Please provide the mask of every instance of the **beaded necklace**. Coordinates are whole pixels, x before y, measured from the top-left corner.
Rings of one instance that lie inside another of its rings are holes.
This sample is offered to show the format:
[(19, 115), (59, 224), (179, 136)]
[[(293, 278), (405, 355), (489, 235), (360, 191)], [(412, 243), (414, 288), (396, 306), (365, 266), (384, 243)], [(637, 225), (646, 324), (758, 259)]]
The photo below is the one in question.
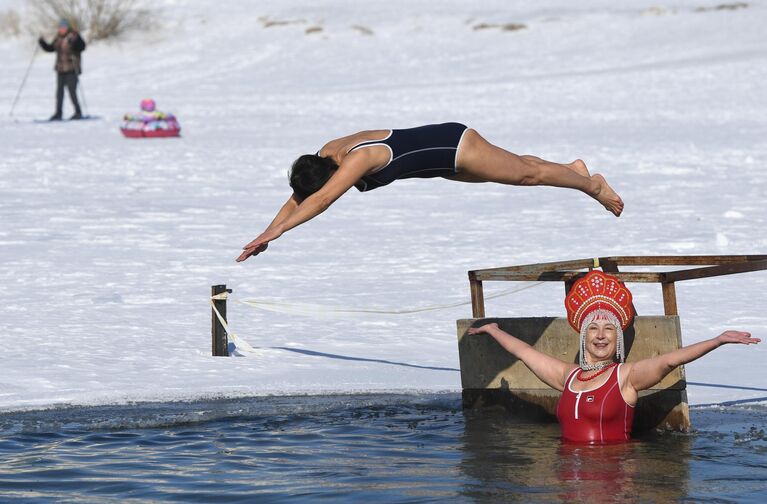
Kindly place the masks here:
[(617, 363), (613, 362), (603, 367), (593, 375), (587, 378), (582, 378), (581, 375), (584, 370), (581, 370), (576, 376), (577, 379), (582, 382), (587, 382), (606, 372), (608, 370), (617, 365)]
[[(593, 364), (588, 364), (585, 360), (579, 367), (584, 371), (597, 371), (602, 369), (614, 363), (614, 360), (610, 359), (608, 360), (599, 361)], [(584, 353), (585, 355), (585, 350)]]

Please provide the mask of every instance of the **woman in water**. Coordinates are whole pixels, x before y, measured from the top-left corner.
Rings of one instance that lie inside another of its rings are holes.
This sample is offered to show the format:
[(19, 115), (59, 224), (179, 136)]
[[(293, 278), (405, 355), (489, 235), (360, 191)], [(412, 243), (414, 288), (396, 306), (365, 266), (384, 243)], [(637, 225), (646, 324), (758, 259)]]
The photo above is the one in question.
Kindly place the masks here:
[(570, 325), (580, 333), (580, 365), (566, 362), (541, 352), (502, 330), (494, 323), (467, 330), (469, 334), (487, 333), (510, 353), (519, 359), (542, 381), (551, 387), (562, 392), (557, 408), (557, 417), (562, 429), (562, 436), (565, 441), (598, 443), (624, 441), (630, 438), (638, 392), (651, 388), (677, 367), (695, 360), (715, 349), (728, 343), (753, 344), (761, 342), (746, 332), (728, 330), (716, 337), (655, 357), (624, 364), (623, 332), (633, 319), (632, 298), (628, 289), (613, 276), (594, 270), (576, 282), (565, 300)]
[(293, 193), (264, 232), (245, 246), (237, 261), (243, 261), (264, 251), (270, 242), (280, 237), (283, 233), (319, 215), (348, 190), (352, 187), (364, 192), (384, 186), (398, 179), (440, 177), (463, 182), (493, 182), (512, 185), (543, 185), (576, 189), (594, 198), (613, 214), (619, 216), (623, 210), (623, 202), (600, 174), (591, 175), (583, 161), (577, 160), (568, 164), (553, 163), (534, 156), (513, 154), (488, 142), (474, 130), (459, 123), (445, 123), (405, 129), (363, 131), (327, 142), (315, 155), (303, 155), (294, 162), (290, 175), (290, 183)]

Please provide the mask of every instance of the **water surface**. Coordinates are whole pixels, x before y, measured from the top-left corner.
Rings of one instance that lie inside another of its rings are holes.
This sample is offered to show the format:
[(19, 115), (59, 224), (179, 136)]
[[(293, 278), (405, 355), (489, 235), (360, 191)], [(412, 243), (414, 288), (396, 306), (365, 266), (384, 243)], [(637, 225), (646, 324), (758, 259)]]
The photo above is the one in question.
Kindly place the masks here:
[(695, 433), (652, 433), (626, 445), (580, 446), (560, 443), (558, 425), (519, 423), (500, 410), (462, 411), (458, 394), (423, 396), (386, 395), (267, 398), (89, 408), (71, 408), (34, 412), (0, 414), (0, 501), (122, 502), (128, 500), (202, 502), (305, 501), (452, 502), (764, 502), (767, 497), (767, 440), (764, 433), (767, 405), (754, 404), (692, 408)]

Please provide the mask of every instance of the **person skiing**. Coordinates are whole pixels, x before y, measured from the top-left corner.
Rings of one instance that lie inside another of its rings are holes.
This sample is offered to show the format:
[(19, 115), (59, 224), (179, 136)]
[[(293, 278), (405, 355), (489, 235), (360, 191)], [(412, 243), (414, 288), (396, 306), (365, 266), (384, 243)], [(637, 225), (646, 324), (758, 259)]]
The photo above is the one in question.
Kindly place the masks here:
[(75, 110), (74, 114), (69, 118), (75, 120), (84, 118), (77, 96), (78, 75), (81, 74), (81, 53), (85, 50), (86, 44), (78, 32), (74, 30), (66, 19), (62, 19), (59, 23), (57, 33), (50, 44), (41, 36), (38, 41), (41, 48), (47, 52), (56, 52), (56, 59), (54, 68), (57, 73), (56, 104), (56, 110), (49, 120), (55, 121), (62, 120), (64, 88), (66, 87)]

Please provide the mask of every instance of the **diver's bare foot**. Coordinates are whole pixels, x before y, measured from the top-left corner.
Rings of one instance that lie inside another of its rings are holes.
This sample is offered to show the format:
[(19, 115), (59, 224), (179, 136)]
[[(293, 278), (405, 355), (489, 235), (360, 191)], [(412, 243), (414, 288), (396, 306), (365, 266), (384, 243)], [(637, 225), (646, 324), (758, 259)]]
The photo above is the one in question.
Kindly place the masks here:
[(601, 203), (605, 208), (616, 216), (620, 216), (624, 208), (624, 204), (622, 200), (618, 195), (607, 183), (603, 176), (599, 174), (596, 174), (590, 177), (599, 186), (591, 196)]
[(590, 173), (587, 168), (586, 164), (582, 160), (578, 159), (571, 163), (566, 165), (568, 168), (582, 176), (587, 177), (591, 177)]

